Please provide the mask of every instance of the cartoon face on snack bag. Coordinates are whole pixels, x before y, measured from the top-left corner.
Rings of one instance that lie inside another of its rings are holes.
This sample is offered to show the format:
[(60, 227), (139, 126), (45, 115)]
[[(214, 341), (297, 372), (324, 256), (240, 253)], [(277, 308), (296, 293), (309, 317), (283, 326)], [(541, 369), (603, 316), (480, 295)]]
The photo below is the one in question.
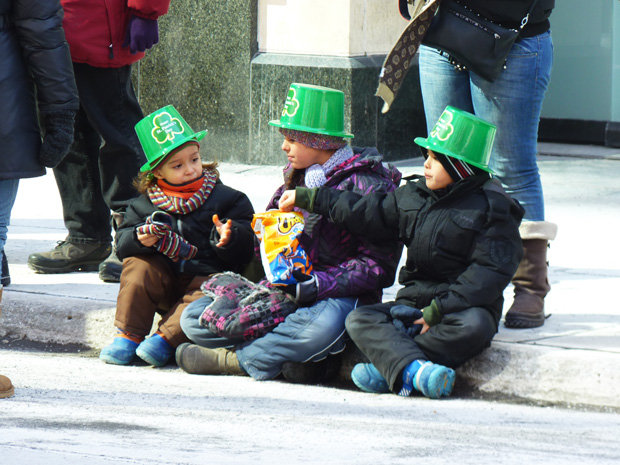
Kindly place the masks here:
[(297, 282), (292, 275), (294, 270), (298, 270), (305, 274), (312, 274), (312, 266), (307, 255), (299, 243), (298, 238), (304, 227), (303, 215), (298, 212), (282, 212), (278, 210), (272, 210), (267, 212), (255, 214), (252, 223), (253, 229), (260, 241), (261, 260), (268, 279), (272, 284), (279, 285), (295, 284)]

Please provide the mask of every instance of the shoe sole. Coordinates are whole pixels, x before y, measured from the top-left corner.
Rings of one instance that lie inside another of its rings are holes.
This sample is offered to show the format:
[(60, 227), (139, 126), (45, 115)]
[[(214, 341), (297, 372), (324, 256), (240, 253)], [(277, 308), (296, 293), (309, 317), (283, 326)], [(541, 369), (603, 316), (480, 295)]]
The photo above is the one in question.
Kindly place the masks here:
[(13, 396), (14, 394), (14, 387), (11, 387), (10, 389), (6, 391), (0, 392), (0, 398), (8, 398)]
[(45, 274), (59, 274), (73, 272), (87, 272), (98, 271), (98, 266), (102, 262), (98, 261), (96, 262), (91, 262), (76, 264), (69, 265), (64, 267), (47, 267), (36, 265), (29, 262), (28, 267), (38, 273)]
[(120, 281), (120, 277), (115, 275), (116, 274), (110, 274), (103, 272), (99, 272), (99, 277), (101, 281), (109, 283), (119, 283)]
[(168, 361), (169, 360), (167, 360), (162, 363), (162, 361), (158, 360), (153, 357), (148, 353), (142, 350), (138, 349), (137, 351), (136, 349), (136, 355), (141, 359), (147, 363), (154, 366), (158, 367), (162, 367), (167, 365)]
[(534, 328), (539, 327), (544, 325), (546, 319), (544, 316), (540, 317), (529, 318), (524, 316), (518, 315), (520, 316), (510, 316), (505, 318), (504, 325), (505, 327), (515, 329), (523, 329)]
[(385, 390), (374, 389), (370, 388), (365, 384), (358, 380), (356, 375), (352, 372), (351, 375), (351, 379), (358, 388), (363, 391), (368, 393), (379, 394), (383, 394), (388, 393), (390, 392), (389, 387)]
[(130, 364), (132, 360), (126, 361), (117, 359), (109, 355), (100, 355), (99, 358), (104, 362), (108, 364), (119, 365), (128, 365)]

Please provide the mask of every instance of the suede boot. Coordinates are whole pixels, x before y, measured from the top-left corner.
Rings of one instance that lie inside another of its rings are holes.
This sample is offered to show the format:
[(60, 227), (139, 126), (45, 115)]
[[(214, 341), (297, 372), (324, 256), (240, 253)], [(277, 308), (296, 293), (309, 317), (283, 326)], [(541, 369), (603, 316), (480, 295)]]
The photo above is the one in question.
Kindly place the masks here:
[(0, 398), (6, 398), (10, 397), (14, 395), (14, 387), (11, 382), (11, 380), (7, 377), (3, 375), (0, 375)]
[(541, 326), (545, 323), (544, 298), (550, 290), (548, 278), (547, 248), (550, 240), (554, 239), (557, 231), (557, 225), (547, 222), (525, 222), (520, 229), (524, 253), (522, 260), (512, 281), (514, 285), (514, 302), (506, 314), (504, 323), (506, 327), (518, 329), (523, 328), (532, 328)]
[(238, 359), (234, 351), (222, 348), (212, 349), (208, 349), (194, 344), (184, 343), (177, 348), (175, 356), (178, 366), (188, 373), (208, 375), (228, 375), (247, 376), (247, 373), (240, 367)]

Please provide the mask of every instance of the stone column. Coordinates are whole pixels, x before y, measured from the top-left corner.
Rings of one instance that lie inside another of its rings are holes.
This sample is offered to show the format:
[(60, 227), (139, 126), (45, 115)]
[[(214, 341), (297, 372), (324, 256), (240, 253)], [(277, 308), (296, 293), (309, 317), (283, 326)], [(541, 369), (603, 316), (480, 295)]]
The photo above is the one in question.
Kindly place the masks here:
[(147, 114), (167, 104), (175, 106), (195, 131), (207, 127), (209, 132), (201, 148), (204, 158), (235, 162), (247, 162), (249, 149), (250, 63), (257, 50), (256, 31), (256, 0), (172, 0), (168, 14), (160, 18), (160, 41), (134, 69), (134, 79), (143, 111)]
[(399, 15), (394, 0), (286, 0), (258, 0), (258, 39), (259, 53), (253, 58), (251, 66), (250, 163), (280, 163), (284, 161), (280, 148), (282, 138), (277, 130), (267, 125), (268, 120), (278, 118), (290, 83), (299, 82), (336, 88), (345, 92), (347, 130), (354, 134), (353, 146), (375, 146), (390, 160), (420, 156), (413, 143), (414, 136), (427, 134), (419, 87), (418, 66), (414, 63), (398, 98), (388, 114), (381, 114), (382, 101), (374, 95), (378, 82), (378, 76), (385, 56), (407, 23)]

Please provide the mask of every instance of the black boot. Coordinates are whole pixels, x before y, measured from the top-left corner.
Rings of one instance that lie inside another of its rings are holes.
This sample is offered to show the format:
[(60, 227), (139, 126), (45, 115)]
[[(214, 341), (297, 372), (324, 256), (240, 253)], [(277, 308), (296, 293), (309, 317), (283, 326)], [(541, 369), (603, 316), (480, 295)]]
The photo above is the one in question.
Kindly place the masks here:
[(1, 257), (2, 255), (1, 262), (1, 280), (0, 284), (5, 287), (9, 285), (11, 281), (10, 276), (8, 264), (8, 261), (4, 252), (4, 250), (3, 250), (1, 251), (0, 252)]
[(284, 362), (282, 370), (282, 376), (289, 382), (299, 384), (316, 384), (330, 381), (338, 375), (341, 365), (341, 356), (338, 354), (332, 355), (318, 362), (309, 361), (304, 363), (296, 362)]
[[(120, 282), (120, 278), (122, 270), (122, 262), (118, 257), (115, 250), (114, 244), (113, 244), (111, 253), (104, 261), (100, 263), (98, 270), (100, 279), (105, 282), (111, 282), (116, 283)], [(116, 231), (124, 219), (124, 213), (120, 212), (113, 212), (111, 218), (112, 229)]]

